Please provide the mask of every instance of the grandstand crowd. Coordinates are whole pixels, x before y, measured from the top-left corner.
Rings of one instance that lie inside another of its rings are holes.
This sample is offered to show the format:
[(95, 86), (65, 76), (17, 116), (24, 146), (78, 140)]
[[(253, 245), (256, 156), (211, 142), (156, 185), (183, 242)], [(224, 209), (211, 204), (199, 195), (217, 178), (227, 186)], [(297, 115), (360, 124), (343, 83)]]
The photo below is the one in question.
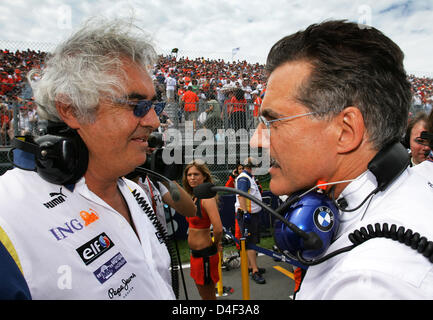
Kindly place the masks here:
[[(191, 59), (187, 57), (178, 58), (173, 55), (160, 55), (158, 60), (154, 67), (153, 76), (158, 99), (176, 103), (179, 110), (179, 119), (173, 119), (175, 124), (181, 122), (184, 115), (186, 120), (197, 120), (201, 111), (214, 111), (219, 119), (208, 126), (239, 129), (246, 126), (248, 119), (252, 120), (257, 117), (259, 107), (266, 90), (266, 76), (264, 72), (264, 65), (257, 63), (253, 64), (245, 61), (229, 62), (221, 59), (213, 60), (202, 58)], [(25, 51), (11, 51), (3, 48), (0, 52), (0, 91), (1, 139), (0, 144), (7, 144), (10, 136), (17, 133), (17, 129), (13, 124), (19, 129), (18, 134), (24, 134), (33, 130), (37, 121), (37, 116), (33, 102), (31, 89), (26, 78), (27, 72), (34, 68), (43, 68), (45, 58), (49, 53), (29, 49)], [(413, 116), (419, 111), (431, 112), (433, 98), (433, 78), (409, 75), (409, 80), (412, 84), (413, 104), (409, 116)], [(252, 114), (250, 118), (238, 117), (244, 113)], [(238, 115), (223, 119), (223, 115), (234, 115)], [(191, 94), (186, 94), (190, 90), (196, 95), (197, 99)], [(204, 107), (199, 108), (199, 101), (204, 103)], [(183, 114), (191, 111), (191, 117)], [(255, 125), (256, 121), (249, 123)], [(162, 115), (167, 118), (167, 114)]]

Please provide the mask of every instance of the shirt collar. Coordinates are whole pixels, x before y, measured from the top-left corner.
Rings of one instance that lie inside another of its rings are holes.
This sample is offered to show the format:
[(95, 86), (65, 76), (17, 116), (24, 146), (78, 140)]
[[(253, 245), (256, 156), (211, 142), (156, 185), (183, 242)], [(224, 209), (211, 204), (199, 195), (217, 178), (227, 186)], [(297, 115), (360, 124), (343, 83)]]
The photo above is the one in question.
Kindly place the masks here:
[[(360, 175), (345, 188), (340, 195), (338, 199), (344, 198), (348, 205), (346, 209), (349, 210), (356, 207), (360, 205), (364, 200), (377, 186), (377, 182), (376, 178), (371, 171), (368, 170)], [(356, 221), (360, 220), (368, 205), (370, 201), (366, 201), (360, 208), (352, 212), (348, 212), (340, 211), (340, 220), (342, 224), (348, 225)], [(343, 229), (341, 225), (340, 230)]]

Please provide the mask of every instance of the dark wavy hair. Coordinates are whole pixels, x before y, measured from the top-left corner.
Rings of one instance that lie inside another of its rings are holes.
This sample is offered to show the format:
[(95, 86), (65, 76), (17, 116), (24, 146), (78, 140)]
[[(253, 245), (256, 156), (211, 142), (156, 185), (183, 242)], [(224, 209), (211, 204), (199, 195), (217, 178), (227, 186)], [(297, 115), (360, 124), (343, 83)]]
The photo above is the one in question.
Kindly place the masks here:
[(267, 58), (266, 69), (269, 74), (282, 65), (288, 62), (299, 61), (305, 61), (311, 64), (312, 68), (311, 75), (301, 84), (296, 99), (312, 111), (316, 112), (318, 117), (325, 119), (329, 119), (338, 114), (347, 106), (356, 106), (362, 113), (370, 142), (378, 149), (392, 141), (399, 140), (403, 135), (406, 127), (411, 98), (410, 84), (403, 66), (404, 55), (400, 48), (390, 39), (377, 29), (343, 20), (334, 20), (311, 25), (307, 29), (285, 37), (278, 41), (271, 49)]

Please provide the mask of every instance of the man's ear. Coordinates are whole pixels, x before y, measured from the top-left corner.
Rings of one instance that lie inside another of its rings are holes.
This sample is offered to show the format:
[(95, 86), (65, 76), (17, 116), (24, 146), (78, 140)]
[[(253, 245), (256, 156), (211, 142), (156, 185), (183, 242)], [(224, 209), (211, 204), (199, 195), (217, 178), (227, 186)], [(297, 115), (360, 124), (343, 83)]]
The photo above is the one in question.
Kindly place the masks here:
[(63, 103), (65, 102), (56, 101), (55, 105), (58, 113), (60, 117), (70, 128), (75, 129), (79, 129), (80, 125), (75, 114), (73, 107), (69, 104)]
[(360, 146), (364, 139), (365, 129), (365, 125), (363, 117), (361, 111), (357, 107), (351, 106), (345, 108), (336, 118), (337, 124), (339, 129), (339, 133), (337, 145), (337, 151), (340, 153), (347, 153), (356, 150)]

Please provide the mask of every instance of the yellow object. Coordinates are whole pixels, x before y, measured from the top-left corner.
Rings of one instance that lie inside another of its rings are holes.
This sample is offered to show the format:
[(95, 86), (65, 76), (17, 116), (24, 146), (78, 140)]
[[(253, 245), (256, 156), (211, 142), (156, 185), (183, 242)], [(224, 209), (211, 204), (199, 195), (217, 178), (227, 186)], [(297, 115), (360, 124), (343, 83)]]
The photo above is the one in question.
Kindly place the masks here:
[(294, 280), (294, 276), (293, 273), (292, 273), (285, 269), (279, 266), (274, 266), (273, 268), (279, 271), (285, 275), (293, 280)]
[(218, 268), (219, 276), (219, 280), (217, 284), (217, 296), (221, 297), (222, 295), (223, 297), (223, 289), (222, 272), (222, 252), (219, 252), (219, 261)]
[(23, 274), (23, 270), (17, 253), (11, 241), (5, 231), (0, 227), (0, 241), (9, 253), (15, 262), (22, 274)]
[(242, 288), (242, 292), (243, 300), (250, 300), (249, 280), (248, 273), (248, 259), (246, 250), (246, 246), (245, 244), (246, 240), (245, 238), (241, 238), (240, 240), (241, 246), (240, 259), (241, 257), (241, 268)]

